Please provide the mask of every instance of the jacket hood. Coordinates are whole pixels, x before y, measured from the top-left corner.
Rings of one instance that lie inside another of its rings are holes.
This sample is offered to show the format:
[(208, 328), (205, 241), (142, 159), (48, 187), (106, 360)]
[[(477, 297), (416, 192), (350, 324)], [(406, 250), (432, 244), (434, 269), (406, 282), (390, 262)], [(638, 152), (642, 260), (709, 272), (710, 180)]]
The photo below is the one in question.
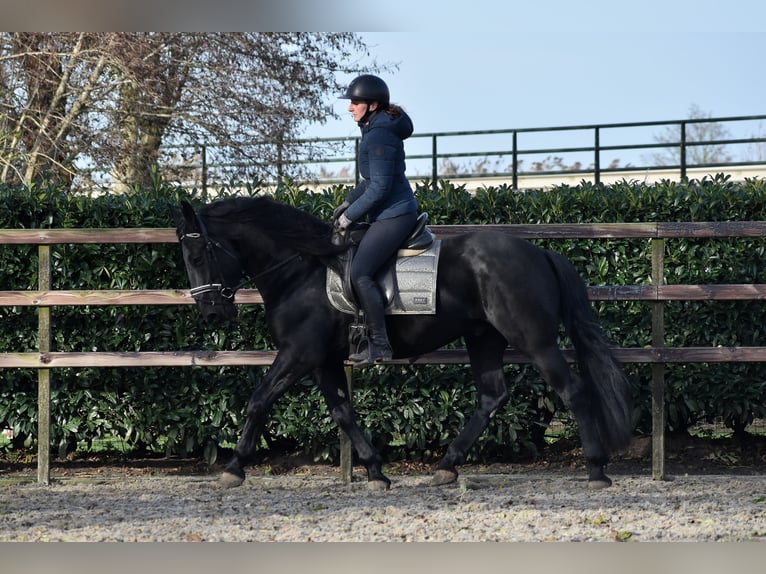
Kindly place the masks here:
[(386, 113), (376, 113), (370, 120), (368, 129), (386, 128), (403, 140), (411, 136), (414, 130), (413, 122), (407, 113), (402, 110), (398, 117), (394, 117)]

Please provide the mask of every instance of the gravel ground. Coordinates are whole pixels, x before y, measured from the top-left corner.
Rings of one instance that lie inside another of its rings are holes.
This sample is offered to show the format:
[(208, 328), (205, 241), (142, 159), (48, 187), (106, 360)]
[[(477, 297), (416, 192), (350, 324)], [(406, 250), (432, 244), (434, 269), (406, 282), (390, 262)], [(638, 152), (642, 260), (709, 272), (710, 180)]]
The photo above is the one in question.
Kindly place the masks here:
[(339, 480), (336, 469), (304, 467), (283, 475), (251, 475), (240, 489), (217, 489), (214, 475), (128, 474), (124, 476), (96, 475), (62, 477), (46, 487), (11, 477), (0, 477), (0, 541), (407, 541), (657, 541), (766, 541), (766, 475), (682, 475), (658, 482), (643, 474), (611, 474), (615, 485), (605, 490), (587, 490), (583, 469), (554, 469), (504, 474), (465, 468), (457, 484), (437, 488), (428, 486), (429, 475), (418, 471), (392, 476), (392, 488), (386, 492), (370, 492), (361, 477), (348, 486)]

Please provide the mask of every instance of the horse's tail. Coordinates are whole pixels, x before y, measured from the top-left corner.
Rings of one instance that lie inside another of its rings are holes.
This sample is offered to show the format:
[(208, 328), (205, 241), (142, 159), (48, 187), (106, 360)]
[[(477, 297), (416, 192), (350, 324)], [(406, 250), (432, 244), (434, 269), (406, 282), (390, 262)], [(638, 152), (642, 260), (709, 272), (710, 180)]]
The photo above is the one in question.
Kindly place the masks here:
[(612, 452), (628, 447), (632, 434), (632, 414), (630, 385), (621, 366), (612, 353), (589, 300), (585, 283), (571, 262), (558, 253), (546, 251), (547, 256), (558, 278), (564, 326), (574, 346), (582, 378), (590, 395), (594, 417), (598, 422), (599, 432), (606, 447)]

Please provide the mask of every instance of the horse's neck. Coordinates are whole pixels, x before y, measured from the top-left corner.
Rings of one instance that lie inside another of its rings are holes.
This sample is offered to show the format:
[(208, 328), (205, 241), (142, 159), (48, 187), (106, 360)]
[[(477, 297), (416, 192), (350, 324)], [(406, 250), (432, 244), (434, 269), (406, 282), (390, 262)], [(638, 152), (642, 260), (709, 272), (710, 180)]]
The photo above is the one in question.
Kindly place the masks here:
[(323, 266), (314, 257), (302, 255), (292, 250), (280, 250), (275, 254), (265, 257), (253, 258), (245, 264), (247, 274), (261, 293), (265, 301), (293, 290), (303, 282), (318, 268)]

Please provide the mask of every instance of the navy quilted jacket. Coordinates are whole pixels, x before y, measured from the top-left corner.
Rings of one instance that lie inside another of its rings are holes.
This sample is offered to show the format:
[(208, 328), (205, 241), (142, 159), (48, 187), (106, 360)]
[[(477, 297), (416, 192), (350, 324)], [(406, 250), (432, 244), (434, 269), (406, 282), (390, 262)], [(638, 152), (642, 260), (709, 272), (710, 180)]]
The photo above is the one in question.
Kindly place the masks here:
[(351, 204), (345, 212), (346, 217), (354, 221), (360, 221), (366, 217), (371, 221), (389, 218), (416, 212), (418, 208), (413, 192), (405, 175), (405, 157), (403, 141), (413, 133), (413, 124), (409, 116), (403, 111), (396, 118), (384, 112), (374, 114), (368, 124), (361, 126), (362, 135), (357, 158), (361, 181), (346, 199)]

